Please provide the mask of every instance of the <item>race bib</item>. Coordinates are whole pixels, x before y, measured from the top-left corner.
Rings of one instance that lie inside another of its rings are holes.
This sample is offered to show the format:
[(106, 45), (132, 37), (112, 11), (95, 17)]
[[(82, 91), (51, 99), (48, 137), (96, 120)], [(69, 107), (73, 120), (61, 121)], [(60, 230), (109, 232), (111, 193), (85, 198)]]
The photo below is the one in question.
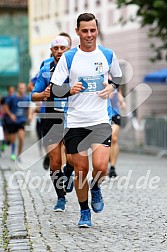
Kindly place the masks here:
[(98, 75), (94, 76), (89, 76), (79, 77), (78, 80), (80, 82), (82, 82), (82, 86), (85, 87), (85, 90), (82, 90), (81, 92), (96, 93), (99, 91), (103, 90), (104, 88), (103, 81), (104, 83), (104, 75)]

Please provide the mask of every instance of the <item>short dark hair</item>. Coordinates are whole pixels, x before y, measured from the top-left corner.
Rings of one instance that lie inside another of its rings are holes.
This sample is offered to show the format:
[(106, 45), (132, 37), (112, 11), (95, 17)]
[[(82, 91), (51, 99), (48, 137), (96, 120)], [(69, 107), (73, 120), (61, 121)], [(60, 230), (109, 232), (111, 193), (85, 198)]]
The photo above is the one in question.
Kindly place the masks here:
[(77, 19), (77, 26), (78, 30), (80, 26), (80, 22), (83, 21), (88, 21), (95, 20), (96, 21), (97, 29), (99, 27), (98, 22), (94, 15), (95, 14), (89, 13), (83, 13), (79, 15)]
[(71, 47), (72, 43), (72, 41), (71, 37), (68, 33), (64, 32), (60, 32), (59, 34), (60, 36), (64, 36), (69, 38), (70, 44), (69, 46)]

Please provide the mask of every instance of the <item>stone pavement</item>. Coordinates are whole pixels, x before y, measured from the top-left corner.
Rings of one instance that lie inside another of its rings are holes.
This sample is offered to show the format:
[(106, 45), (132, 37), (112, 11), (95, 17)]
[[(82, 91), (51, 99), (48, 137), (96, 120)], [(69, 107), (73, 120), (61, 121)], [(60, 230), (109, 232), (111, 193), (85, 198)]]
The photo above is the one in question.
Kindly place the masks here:
[(167, 159), (160, 159), (155, 156), (151, 156), (127, 153), (120, 153), (117, 166), (118, 178), (110, 180), (107, 178), (102, 187), (105, 205), (103, 212), (96, 214), (92, 212), (92, 217), (93, 227), (89, 229), (79, 229), (76, 225), (79, 219), (79, 208), (76, 197), (75, 191), (67, 195), (67, 204), (65, 213), (55, 213), (53, 210), (56, 198), (49, 176), (49, 172), (44, 170), (42, 166), (42, 160), (39, 155), (37, 145), (34, 146), (35, 140), (26, 137), (25, 142), (25, 151), (22, 157), (22, 163), (13, 162), (9, 160), (9, 156), (10, 146), (0, 159), (0, 251), (10, 252), (80, 252), (84, 251), (105, 252), (109, 251), (114, 252), (167, 252), (167, 202), (166, 198), (167, 186), (166, 180), (167, 176)]

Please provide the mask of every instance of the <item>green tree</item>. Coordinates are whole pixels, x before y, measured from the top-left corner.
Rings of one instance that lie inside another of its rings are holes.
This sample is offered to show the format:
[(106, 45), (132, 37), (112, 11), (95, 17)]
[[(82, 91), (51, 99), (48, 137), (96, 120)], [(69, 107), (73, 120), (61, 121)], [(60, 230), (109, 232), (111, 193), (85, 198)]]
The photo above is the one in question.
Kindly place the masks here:
[[(137, 5), (138, 9), (136, 14), (136, 18), (140, 17), (142, 27), (149, 25), (150, 29), (149, 30), (148, 36), (152, 38), (156, 37), (160, 39), (160, 45), (156, 45), (153, 43), (151, 43), (151, 47), (154, 49), (155, 55), (149, 59), (153, 62), (164, 59), (167, 61), (167, 0), (116, 0), (116, 5), (117, 3), (118, 8), (129, 5)], [(124, 23), (126, 22), (122, 17), (120, 22)]]

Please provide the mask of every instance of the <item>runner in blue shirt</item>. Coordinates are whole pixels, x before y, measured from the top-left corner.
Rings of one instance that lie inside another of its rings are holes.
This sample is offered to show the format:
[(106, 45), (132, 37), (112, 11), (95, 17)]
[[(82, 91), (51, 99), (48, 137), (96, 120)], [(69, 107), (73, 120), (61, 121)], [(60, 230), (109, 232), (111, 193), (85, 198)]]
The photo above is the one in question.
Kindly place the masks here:
[[(11, 143), (12, 145), (14, 143), (16, 138), (16, 134), (18, 135), (18, 161), (20, 160), (19, 155), (22, 153), (24, 140), (25, 130), (24, 131), (25, 124), (27, 120), (28, 108), (29, 110), (28, 106), (19, 106), (19, 102), (29, 102), (29, 98), (28, 97), (25, 93), (26, 93), (26, 84), (24, 83), (19, 83), (18, 86), (18, 93), (15, 95), (9, 96), (6, 98), (4, 106), (6, 114), (7, 114), (6, 119), (6, 123), (8, 131), (10, 144)], [(12, 152), (10, 157), (12, 160), (16, 160), (16, 156), (14, 152)]]
[[(70, 181), (73, 170), (73, 169), (67, 160), (66, 164), (63, 169), (65, 174), (68, 179), (65, 183), (65, 188), (67, 192), (69, 192), (71, 191), (73, 187), (71, 183), (71, 189), (70, 187), (68, 188), (69, 181)], [(37, 120), (36, 127), (37, 135), (39, 140), (42, 138), (42, 121), (40, 117), (38, 115)], [(28, 85), (28, 89), (31, 93), (33, 89), (37, 80), (39, 73), (39, 71), (30, 81)], [(70, 49), (72, 45), (72, 40), (69, 34), (65, 32), (63, 32), (59, 33), (60, 36), (64, 36), (68, 41), (68, 49)], [(45, 156), (43, 163), (43, 166), (45, 170), (47, 170), (49, 169), (50, 161), (48, 153)], [(45, 65), (49, 64), (54, 61), (54, 58), (51, 53), (50, 57), (44, 60), (43, 61), (40, 66), (40, 69)], [(34, 113), (43, 113), (45, 112), (44, 107), (43, 105), (39, 108), (38, 104), (37, 107), (34, 111)], [(39, 144), (40, 152), (42, 148), (42, 141), (39, 141)], [(61, 151), (64, 152), (64, 151), (65, 150)], [(66, 159), (66, 158), (67, 157), (63, 158)], [(53, 72), (53, 69), (52, 70)]]
[[(44, 64), (38, 73), (38, 77), (33, 90), (32, 91), (32, 101), (47, 101), (46, 104), (45, 113), (43, 116), (42, 121), (43, 143), (46, 148), (49, 155), (50, 161), (50, 173), (58, 198), (58, 199), (54, 208), (55, 211), (65, 211), (65, 204), (66, 204), (64, 188), (63, 183), (63, 174), (61, 170), (62, 162), (62, 158), (61, 154), (63, 134), (64, 128), (64, 106), (67, 102), (67, 99), (60, 99), (54, 98), (54, 102), (50, 96), (50, 82), (51, 76), (55, 68), (57, 63), (62, 55), (64, 51), (68, 50), (68, 43), (67, 39), (63, 36), (58, 36), (51, 42), (51, 51), (53, 56), (48, 64)], [(72, 190), (71, 185), (73, 181), (68, 181), (71, 183), (66, 186), (66, 193)], [(73, 168), (71, 165), (71, 172), (72, 174)], [(68, 79), (66, 84), (68, 85)], [(71, 178), (71, 174), (68, 177)], [(65, 183), (67, 182), (67, 178), (66, 179)], [(68, 190), (69, 185), (69, 191)]]
[[(10, 144), (8, 137), (8, 131), (6, 123), (6, 116), (7, 116), (5, 112), (4, 116), (3, 121), (4, 139), (1, 147), (3, 152), (4, 150), (5, 152), (6, 146)], [(15, 87), (13, 86), (9, 86), (7, 89), (7, 96), (3, 97), (2, 100), (2, 105), (4, 106), (6, 98), (7, 100), (9, 95), (10, 96), (14, 94), (15, 92)], [(14, 153), (15, 151), (15, 144), (14, 142), (11, 146), (11, 153)]]
[(120, 86), (119, 89), (111, 93), (109, 97), (110, 98), (110, 102), (111, 116), (112, 137), (112, 142), (110, 150), (110, 156), (109, 160), (110, 162), (110, 166), (108, 174), (109, 178), (113, 178), (117, 177), (116, 168), (116, 163), (118, 158), (119, 152), (119, 141), (118, 143), (119, 138), (119, 134), (121, 122), (121, 109), (124, 110), (126, 105), (122, 95), (121, 88)]

